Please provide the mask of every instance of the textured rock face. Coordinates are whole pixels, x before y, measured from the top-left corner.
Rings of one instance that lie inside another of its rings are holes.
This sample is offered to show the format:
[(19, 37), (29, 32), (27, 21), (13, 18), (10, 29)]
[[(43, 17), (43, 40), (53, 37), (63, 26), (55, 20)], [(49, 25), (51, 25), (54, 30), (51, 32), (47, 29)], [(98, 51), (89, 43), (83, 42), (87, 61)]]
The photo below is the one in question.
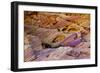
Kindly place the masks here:
[(25, 33), (24, 38), (25, 36), (24, 43), (24, 49), (25, 47), (24, 54), (24, 60), (25, 62), (32, 61), (41, 61), (58, 60), (66, 60), (83, 59), (89, 59), (90, 57), (90, 49), (91, 51), (90, 42), (90, 14), (72, 13), (62, 13), (44, 12), (37, 12), (25, 11), (24, 16), (24, 21), (25, 27), (24, 25), (25, 31), (24, 31)]
[(82, 49), (78, 48), (74, 48), (74, 49), (70, 47), (60, 47), (58, 48), (50, 48), (44, 49), (40, 51), (35, 51), (35, 53), (32, 53), (32, 52), (31, 48), (29, 52), (28, 50), (30, 49), (26, 50), (25, 49), (26, 56), (31, 58), (27, 59), (26, 60), (26, 61), (33, 60), (38, 61), (42, 61), (46, 60), (44, 61), (55, 60), (69, 60), (80, 59), (89, 58), (90, 52), (89, 54), (90, 48), (84, 48)]

